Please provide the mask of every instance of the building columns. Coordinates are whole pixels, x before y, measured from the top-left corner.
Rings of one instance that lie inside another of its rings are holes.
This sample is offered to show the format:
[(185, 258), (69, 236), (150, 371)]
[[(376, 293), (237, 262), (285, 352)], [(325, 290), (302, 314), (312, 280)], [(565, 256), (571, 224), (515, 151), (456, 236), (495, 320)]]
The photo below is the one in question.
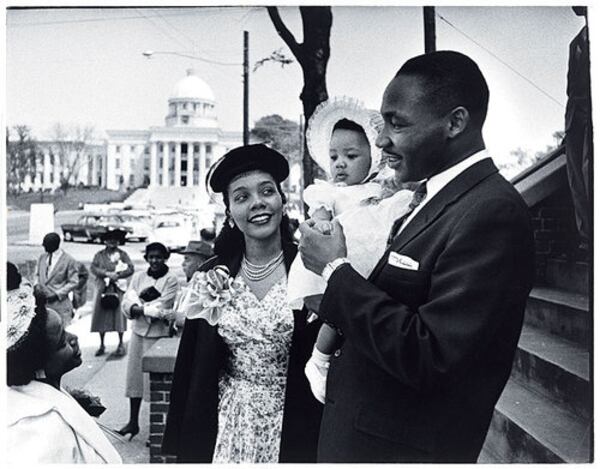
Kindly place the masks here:
[(163, 142), (163, 162), (162, 171), (163, 177), (161, 185), (165, 187), (169, 185), (169, 174), (170, 152), (170, 142)]
[(195, 162), (194, 153), (194, 142), (188, 142), (188, 153), (187, 174), (187, 178), (186, 180), (188, 188), (194, 185), (194, 166)]
[(50, 176), (51, 172), (50, 152), (49, 149), (44, 149), (43, 154), (43, 182), (42, 189), (46, 189), (51, 188)]
[(151, 142), (150, 149), (150, 179), (149, 183), (151, 187), (157, 185), (158, 174), (157, 161), (157, 142)]
[(199, 146), (200, 150), (199, 173), (199, 187), (203, 187), (205, 179), (206, 165), (206, 143), (202, 142)]
[(175, 163), (174, 182), (174, 186), (178, 188), (181, 184), (181, 142), (176, 142), (175, 147)]

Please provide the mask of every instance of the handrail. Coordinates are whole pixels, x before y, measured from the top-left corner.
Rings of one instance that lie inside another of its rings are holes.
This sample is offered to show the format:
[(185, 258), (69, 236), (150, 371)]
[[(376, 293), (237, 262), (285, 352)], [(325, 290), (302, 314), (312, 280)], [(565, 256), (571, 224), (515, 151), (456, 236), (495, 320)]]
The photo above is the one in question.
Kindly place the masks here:
[(566, 149), (564, 144), (561, 144), (555, 149), (550, 152), (541, 159), (537, 161), (533, 164), (520, 173), (513, 177), (510, 181), (513, 185), (515, 185), (532, 174), (537, 171), (541, 168), (557, 158), (561, 155), (565, 153)]

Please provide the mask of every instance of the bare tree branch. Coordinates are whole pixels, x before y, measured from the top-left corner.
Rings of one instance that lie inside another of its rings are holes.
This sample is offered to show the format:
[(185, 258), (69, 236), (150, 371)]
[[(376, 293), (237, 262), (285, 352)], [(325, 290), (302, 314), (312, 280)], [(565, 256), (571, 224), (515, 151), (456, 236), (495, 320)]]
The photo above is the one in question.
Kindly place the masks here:
[(277, 32), (284, 41), (299, 62), (302, 63), (302, 50), (300, 45), (292, 34), (283, 22), (280, 15), (277, 7), (271, 6), (272, 7), (267, 7), (267, 11), (272, 21)]

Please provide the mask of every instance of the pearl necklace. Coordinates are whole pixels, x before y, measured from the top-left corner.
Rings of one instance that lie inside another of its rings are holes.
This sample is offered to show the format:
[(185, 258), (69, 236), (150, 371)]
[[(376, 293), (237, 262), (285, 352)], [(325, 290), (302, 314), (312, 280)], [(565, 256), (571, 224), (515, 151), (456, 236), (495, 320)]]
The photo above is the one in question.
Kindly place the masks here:
[(242, 269), (244, 274), (249, 280), (257, 282), (266, 278), (274, 272), (283, 262), (283, 252), (280, 252), (280, 254), (270, 261), (263, 265), (256, 265), (249, 262), (245, 256), (244, 257), (242, 263)]

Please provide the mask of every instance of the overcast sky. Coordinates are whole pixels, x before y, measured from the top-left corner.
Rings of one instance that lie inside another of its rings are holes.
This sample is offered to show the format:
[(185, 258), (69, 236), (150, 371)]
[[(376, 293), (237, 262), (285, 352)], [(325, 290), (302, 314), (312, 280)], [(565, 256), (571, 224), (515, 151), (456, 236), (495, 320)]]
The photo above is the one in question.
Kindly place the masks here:
[[(276, 33), (264, 8), (258, 7), (160, 9), (156, 8), (13, 10), (7, 12), (6, 125), (27, 124), (40, 139), (46, 136), (53, 123), (94, 125), (100, 137), (106, 129), (143, 129), (164, 124), (168, 97), (176, 82), (185, 76), (186, 69), (192, 66), (214, 91), (220, 125), (224, 130), (242, 130), (242, 65), (220, 65), (168, 55), (157, 55), (149, 60), (141, 55), (146, 50), (191, 53), (203, 59), (236, 64), (242, 62), (242, 30), (250, 31), (250, 64), (281, 48), (290, 57), (290, 52)], [(552, 132), (563, 129), (567, 65), (569, 43), (585, 23), (567, 7), (463, 7), (437, 6), (437, 48), (458, 50), (469, 55), (478, 63), (487, 79), (491, 93), (488, 117), (484, 130), (488, 147), (497, 161), (504, 162), (511, 150), (521, 147), (532, 152), (543, 150), (553, 142)], [(378, 109), (384, 88), (404, 60), (423, 52), (422, 8), (418, 7), (339, 7), (333, 7), (333, 23), (327, 81), (329, 96), (348, 95), (364, 101), (367, 106)], [(302, 109), (299, 97), (302, 86), (301, 70), (297, 62), (285, 67), (268, 63), (250, 75), (250, 117), (252, 122), (267, 114), (279, 114), (298, 121)], [(297, 7), (281, 8), (283, 18), (298, 39), (303, 41)]]

